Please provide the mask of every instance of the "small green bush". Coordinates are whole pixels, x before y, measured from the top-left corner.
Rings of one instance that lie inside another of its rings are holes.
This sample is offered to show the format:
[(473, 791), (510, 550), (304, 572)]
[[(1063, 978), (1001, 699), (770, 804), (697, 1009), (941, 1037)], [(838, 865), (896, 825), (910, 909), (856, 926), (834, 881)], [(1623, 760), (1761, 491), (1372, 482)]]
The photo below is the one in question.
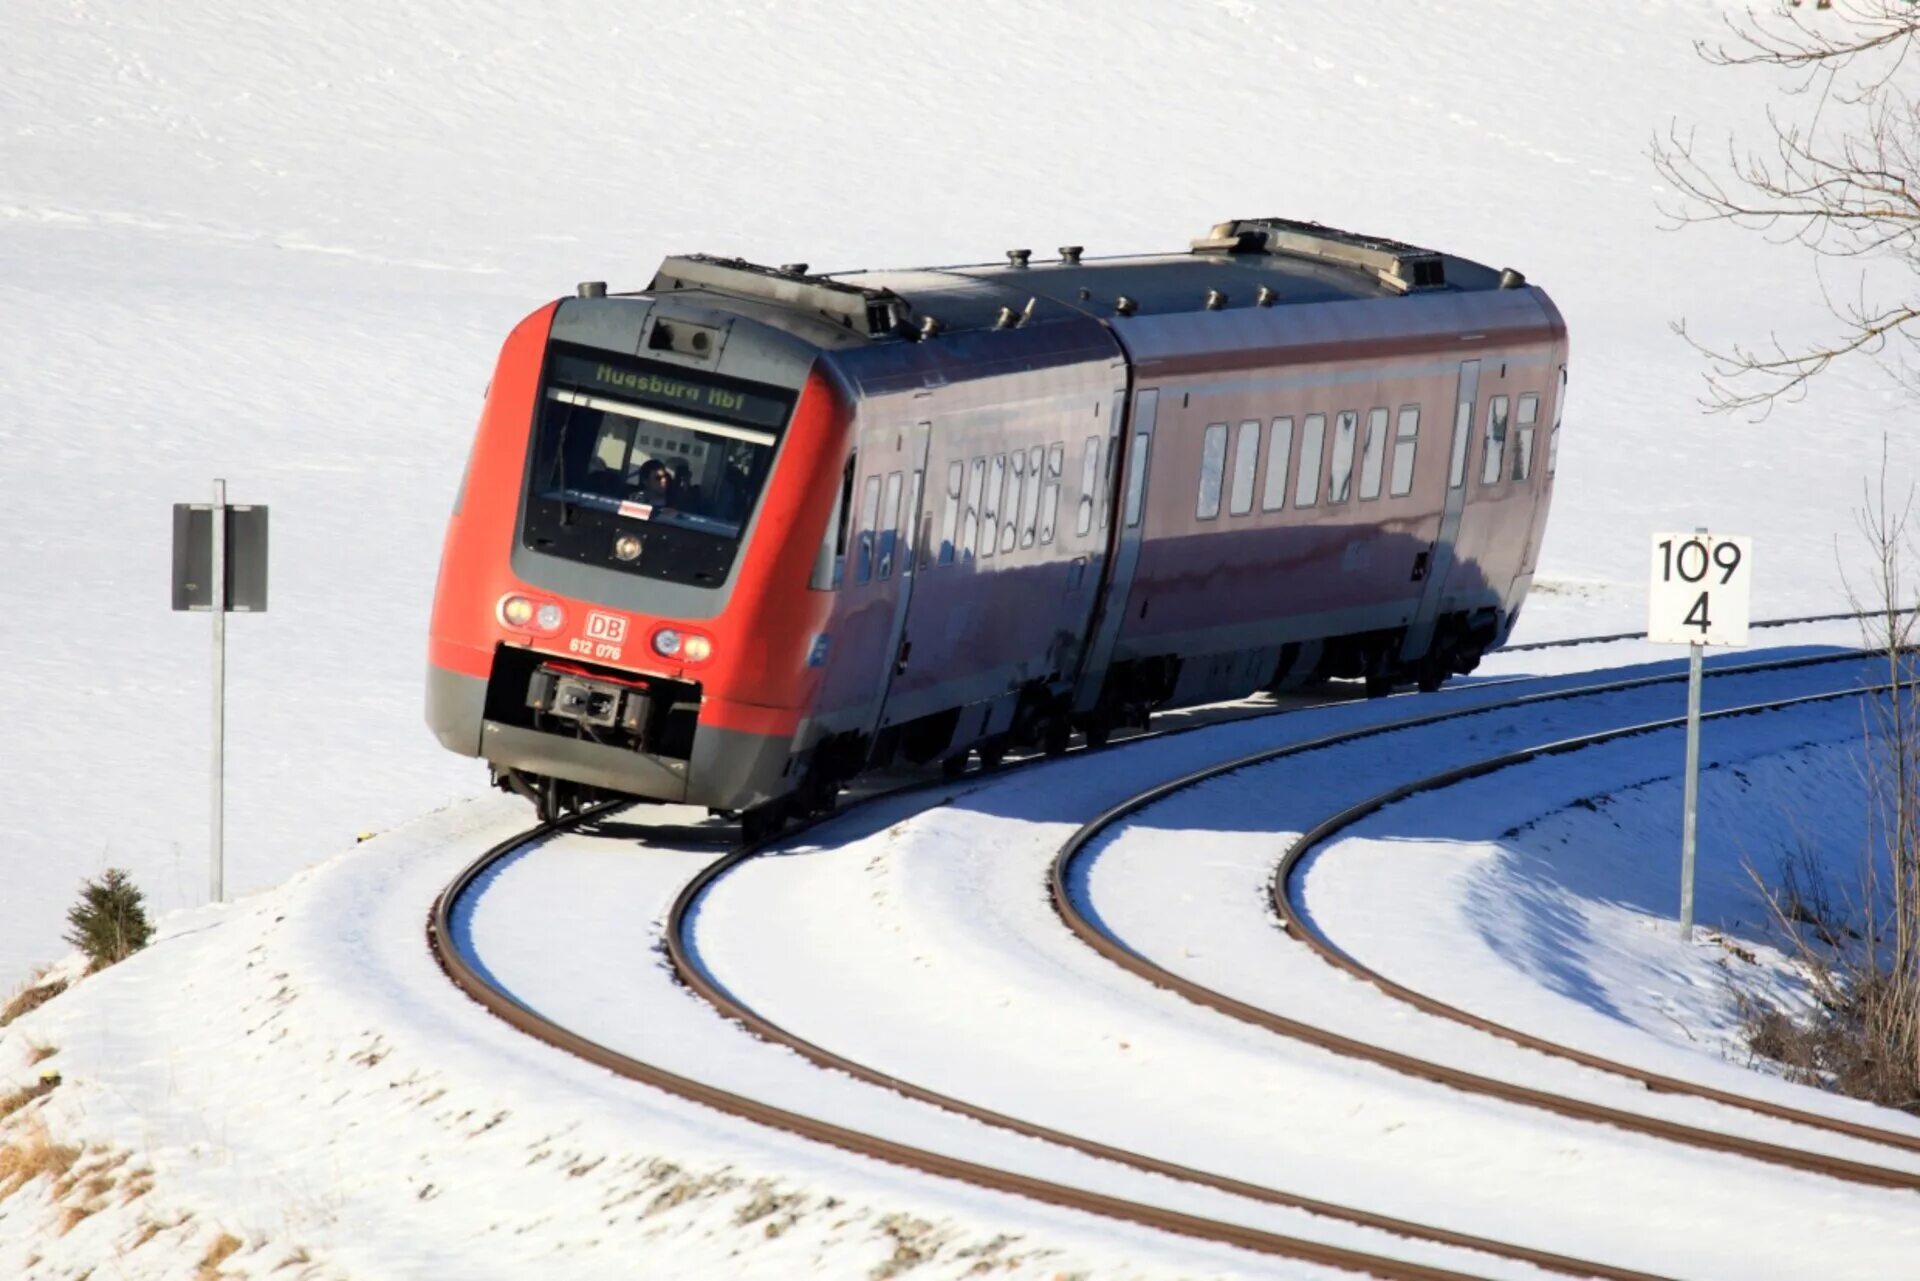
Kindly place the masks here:
[(152, 932), (141, 892), (121, 869), (109, 868), (97, 879), (83, 884), (80, 900), (67, 913), (70, 929), (65, 940), (87, 954), (95, 971), (123, 960), (149, 943)]

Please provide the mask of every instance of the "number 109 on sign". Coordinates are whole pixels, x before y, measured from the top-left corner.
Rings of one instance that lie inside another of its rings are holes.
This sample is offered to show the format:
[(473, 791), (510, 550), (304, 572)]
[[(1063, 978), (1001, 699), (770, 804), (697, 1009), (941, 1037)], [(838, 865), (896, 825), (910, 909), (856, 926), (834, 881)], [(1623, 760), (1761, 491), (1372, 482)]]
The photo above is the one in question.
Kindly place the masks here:
[(1699, 533), (1656, 533), (1652, 537), (1648, 635), (1652, 642), (1735, 646), (1747, 644), (1751, 587), (1751, 538)]

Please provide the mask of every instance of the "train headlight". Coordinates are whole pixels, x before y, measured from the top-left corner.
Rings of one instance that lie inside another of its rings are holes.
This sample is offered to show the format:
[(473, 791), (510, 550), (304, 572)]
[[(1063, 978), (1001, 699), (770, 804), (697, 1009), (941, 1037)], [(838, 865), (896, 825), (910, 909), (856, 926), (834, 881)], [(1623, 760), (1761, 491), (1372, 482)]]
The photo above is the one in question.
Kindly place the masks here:
[(637, 560), (641, 552), (641, 545), (639, 539), (631, 534), (622, 534), (614, 544), (614, 553), (616, 558), (624, 562), (631, 562)]
[(684, 660), (691, 663), (701, 662), (710, 657), (712, 650), (712, 643), (709, 638), (696, 634), (688, 634), (683, 637), (681, 647), (681, 655)]
[(509, 626), (525, 628), (534, 617), (535, 609), (533, 602), (524, 596), (510, 595), (502, 598), (498, 608), (499, 616), (502, 622)]
[(559, 630), (564, 620), (563, 612), (557, 604), (549, 602), (540, 605), (535, 616), (535, 624), (541, 630), (551, 632)]
[(654, 633), (652, 640), (653, 647), (660, 656), (671, 658), (678, 656), (682, 650), (683, 638), (679, 632), (671, 628), (661, 628)]

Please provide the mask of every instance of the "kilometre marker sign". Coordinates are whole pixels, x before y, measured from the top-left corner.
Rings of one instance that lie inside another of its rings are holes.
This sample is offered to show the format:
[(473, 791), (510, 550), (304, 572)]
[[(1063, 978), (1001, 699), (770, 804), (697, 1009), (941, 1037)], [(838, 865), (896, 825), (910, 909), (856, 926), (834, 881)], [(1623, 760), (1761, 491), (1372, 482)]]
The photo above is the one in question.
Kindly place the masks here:
[(1693, 533), (1655, 533), (1652, 538), (1649, 598), (1648, 639), (1656, 643), (1744, 646), (1747, 642), (1751, 592), (1752, 543), (1749, 537)]

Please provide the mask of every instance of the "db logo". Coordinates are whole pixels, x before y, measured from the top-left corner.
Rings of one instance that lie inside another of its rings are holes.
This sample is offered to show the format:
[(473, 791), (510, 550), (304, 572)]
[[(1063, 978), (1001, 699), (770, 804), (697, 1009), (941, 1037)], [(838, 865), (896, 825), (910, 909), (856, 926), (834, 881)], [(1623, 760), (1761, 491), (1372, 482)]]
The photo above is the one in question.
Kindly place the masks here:
[(585, 635), (589, 638), (618, 644), (623, 642), (627, 628), (627, 619), (597, 611), (588, 613), (585, 626)]

